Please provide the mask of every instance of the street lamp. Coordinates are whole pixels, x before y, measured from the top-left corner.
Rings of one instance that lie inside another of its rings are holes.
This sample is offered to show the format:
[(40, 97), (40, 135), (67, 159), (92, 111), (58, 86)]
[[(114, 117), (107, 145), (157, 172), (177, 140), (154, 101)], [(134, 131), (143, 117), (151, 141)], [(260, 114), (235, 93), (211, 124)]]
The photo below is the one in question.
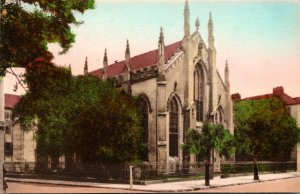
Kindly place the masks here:
[(1, 142), (2, 146), (0, 146), (0, 193), (5, 192), (5, 191), (7, 187), (6, 183), (4, 179), (4, 142), (5, 144), (4, 140), (5, 130), (7, 127), (7, 123), (4, 121), (0, 121), (0, 144)]

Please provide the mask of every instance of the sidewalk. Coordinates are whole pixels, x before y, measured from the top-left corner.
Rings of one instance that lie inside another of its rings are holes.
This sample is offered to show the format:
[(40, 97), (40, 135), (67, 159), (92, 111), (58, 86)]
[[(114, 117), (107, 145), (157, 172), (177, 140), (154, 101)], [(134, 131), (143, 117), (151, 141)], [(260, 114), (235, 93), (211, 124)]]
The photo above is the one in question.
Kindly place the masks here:
[(181, 192), (186, 191), (201, 190), (211, 188), (219, 187), (236, 185), (252, 183), (282, 179), (294, 178), (295, 177), (300, 177), (300, 172), (286, 172), (288, 173), (268, 174), (263, 174), (259, 175), (260, 181), (253, 181), (253, 175), (249, 176), (245, 176), (225, 178), (216, 177), (212, 180), (210, 180), (210, 186), (204, 186), (204, 180), (198, 180), (177, 182), (167, 183), (163, 183), (147, 185), (133, 185), (133, 188), (131, 189), (130, 188), (129, 184), (123, 184), (101, 183), (93, 183), (69, 181), (48, 180), (34, 179), (27, 179), (9, 178), (5, 178), (7, 181), (12, 182), (40, 183), (49, 184), (79, 186), (84, 186), (104, 188), (110, 188), (131, 190), (139, 191), (158, 192)]

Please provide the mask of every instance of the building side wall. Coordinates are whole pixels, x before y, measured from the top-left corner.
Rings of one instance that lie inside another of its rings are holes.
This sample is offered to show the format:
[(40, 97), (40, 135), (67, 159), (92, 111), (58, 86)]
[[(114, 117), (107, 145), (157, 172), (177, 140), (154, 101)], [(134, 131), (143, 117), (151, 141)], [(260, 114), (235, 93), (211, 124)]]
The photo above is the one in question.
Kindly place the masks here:
[(133, 84), (131, 87), (133, 96), (139, 96), (143, 94), (145, 94), (148, 98), (150, 102), (151, 108), (151, 112), (149, 112), (148, 117), (148, 138), (149, 146), (148, 144), (149, 155), (148, 153), (150, 163), (156, 163), (156, 112), (156, 77), (152, 79), (146, 80), (142, 82), (138, 82)]
[[(165, 106), (168, 107), (168, 104), (171, 99), (174, 98), (176, 99), (179, 107), (178, 128), (178, 134), (179, 138), (178, 141), (178, 145), (184, 144), (183, 143), (183, 115), (184, 103), (186, 100), (186, 95), (187, 89), (186, 85), (187, 79), (187, 64), (184, 59), (186, 54), (187, 53), (183, 53), (174, 63), (170, 64), (166, 71), (166, 94), (165, 98), (166, 104)], [(179, 157), (169, 157), (169, 120), (170, 114), (169, 116), (169, 111), (167, 108), (166, 117), (166, 143), (167, 141), (166, 153), (168, 157), (167, 162), (177, 162), (182, 163), (183, 160), (182, 155), (182, 149), (178, 149), (179, 153)]]
[[(290, 115), (294, 117), (296, 119), (297, 125), (299, 128), (300, 126), (300, 104), (296, 104), (298, 105), (294, 105), (290, 106)], [(293, 152), (292, 153), (291, 159), (292, 157), (292, 159), (297, 161), (297, 171), (300, 172), (300, 143), (298, 143), (295, 148)]]
[(24, 139), (24, 133), (21, 128), (19, 124), (17, 123), (12, 126), (12, 131), (13, 139), (12, 137), (13, 149), (13, 157), (12, 162), (22, 162), (26, 161), (23, 159), (25, 158), (24, 153), (24, 144), (25, 146)]
[(23, 132), (24, 140), (24, 161), (29, 162), (35, 162), (36, 160), (36, 141), (34, 139), (34, 130), (30, 130), (30, 131)]

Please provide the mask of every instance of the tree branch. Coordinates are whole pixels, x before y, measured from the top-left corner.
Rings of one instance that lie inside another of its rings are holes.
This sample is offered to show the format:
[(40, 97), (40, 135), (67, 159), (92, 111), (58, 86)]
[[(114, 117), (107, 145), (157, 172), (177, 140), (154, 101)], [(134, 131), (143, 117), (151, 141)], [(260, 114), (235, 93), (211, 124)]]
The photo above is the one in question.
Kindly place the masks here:
[(26, 88), (23, 84), (23, 80), (20, 79), (20, 76), (15, 73), (11, 67), (9, 67), (10, 71), (9, 72), (6, 68), (6, 72), (11, 74), (14, 75), (18, 82), (17, 83), (21, 85), (21, 86), (25, 91), (26, 93), (27, 91), (27, 86)]

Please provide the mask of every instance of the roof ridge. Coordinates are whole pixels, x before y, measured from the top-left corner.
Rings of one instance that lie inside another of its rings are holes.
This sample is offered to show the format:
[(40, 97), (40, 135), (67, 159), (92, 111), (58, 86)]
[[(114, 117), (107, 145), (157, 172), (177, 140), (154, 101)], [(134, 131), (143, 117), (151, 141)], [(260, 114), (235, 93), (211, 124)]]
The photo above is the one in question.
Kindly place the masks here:
[[(135, 70), (151, 66), (157, 63), (157, 53), (158, 49), (155, 49), (130, 57), (131, 62), (130, 65), (133, 71), (134, 70)], [(123, 73), (124, 69), (123, 65), (125, 65), (125, 58), (124, 60), (109, 64), (107, 68), (108, 74), (108, 76), (115, 76), (119, 75)], [(165, 47), (165, 58), (168, 59), (175, 53), (177, 49), (182, 47), (181, 46), (182, 41), (181, 40), (172, 43), (166, 46)], [(97, 76), (101, 79), (103, 72), (103, 67), (89, 72), (89, 74)]]
[(276, 97), (280, 98), (286, 105), (291, 105), (300, 104), (300, 97), (296, 97), (294, 98), (283, 92), (284, 93), (275, 94), (277, 93), (271, 93), (259, 95), (254, 96), (250, 97), (243, 98), (242, 100), (259, 100), (267, 98)]
[(8, 95), (20, 97), (23, 95), (12, 94), (8, 93), (5, 93), (5, 95)]

